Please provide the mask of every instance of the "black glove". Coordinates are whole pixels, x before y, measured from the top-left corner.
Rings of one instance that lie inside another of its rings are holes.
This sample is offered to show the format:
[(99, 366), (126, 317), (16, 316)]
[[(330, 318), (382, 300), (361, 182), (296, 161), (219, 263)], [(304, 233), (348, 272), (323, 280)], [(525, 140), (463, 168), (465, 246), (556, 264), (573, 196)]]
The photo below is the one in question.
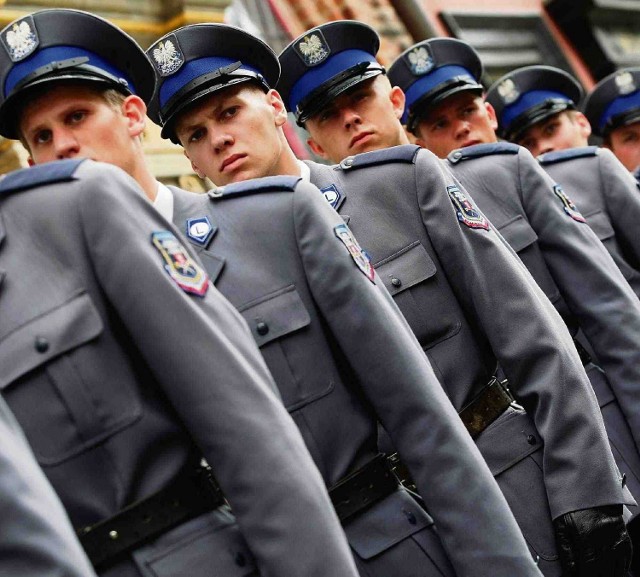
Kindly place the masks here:
[(554, 520), (554, 524), (559, 555), (564, 577), (626, 577), (629, 569), (632, 553), (632, 545), (622, 517), (622, 505), (612, 505), (574, 511), (563, 515)]

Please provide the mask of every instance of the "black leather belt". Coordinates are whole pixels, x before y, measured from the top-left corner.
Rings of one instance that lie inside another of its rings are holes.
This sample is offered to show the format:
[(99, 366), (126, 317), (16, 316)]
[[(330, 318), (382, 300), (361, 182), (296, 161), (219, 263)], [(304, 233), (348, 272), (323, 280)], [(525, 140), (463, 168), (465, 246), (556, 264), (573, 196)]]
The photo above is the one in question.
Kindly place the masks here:
[(214, 478), (210, 468), (202, 466), (193, 472), (180, 477), (170, 485), (149, 497), (128, 506), (112, 517), (93, 525), (82, 528), (77, 531), (81, 544), (95, 568), (104, 568), (120, 559), (122, 555), (138, 547), (147, 541), (188, 520), (222, 505), (225, 501), (221, 491)]
[(341, 480), (329, 489), (329, 495), (340, 520), (344, 521), (365, 510), (392, 493), (398, 489), (400, 483), (389, 466), (387, 458), (384, 454), (380, 454), (361, 468)]
[(510, 394), (500, 382), (494, 377), (471, 402), (460, 411), (459, 415), (463, 423), (472, 437), (475, 438), (481, 433), (507, 409), (514, 400)]

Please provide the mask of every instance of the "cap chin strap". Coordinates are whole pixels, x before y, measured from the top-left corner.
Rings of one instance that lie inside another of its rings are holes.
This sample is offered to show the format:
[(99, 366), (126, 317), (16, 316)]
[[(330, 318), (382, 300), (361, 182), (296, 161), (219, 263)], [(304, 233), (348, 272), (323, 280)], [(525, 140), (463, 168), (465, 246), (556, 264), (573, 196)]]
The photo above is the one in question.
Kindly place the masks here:
[(519, 138), (523, 132), (535, 124), (545, 119), (554, 114), (567, 110), (573, 110), (577, 107), (571, 102), (563, 99), (550, 98), (527, 110), (513, 120), (508, 131), (501, 131), (506, 140), (513, 142)]

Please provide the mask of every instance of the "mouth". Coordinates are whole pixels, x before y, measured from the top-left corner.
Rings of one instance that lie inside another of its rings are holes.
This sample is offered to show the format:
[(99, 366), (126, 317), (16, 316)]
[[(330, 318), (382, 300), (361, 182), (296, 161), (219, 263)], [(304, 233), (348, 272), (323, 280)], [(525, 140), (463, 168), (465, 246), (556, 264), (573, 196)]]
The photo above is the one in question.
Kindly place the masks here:
[(461, 147), (462, 148), (479, 144), (482, 142), (479, 140), (470, 140), (465, 142), (464, 142)]
[(359, 133), (352, 138), (349, 145), (349, 148), (353, 148), (365, 143), (374, 133), (369, 131)]
[(235, 154), (228, 157), (221, 163), (219, 171), (222, 173), (226, 171), (230, 171), (234, 169), (240, 161), (246, 157), (246, 154)]

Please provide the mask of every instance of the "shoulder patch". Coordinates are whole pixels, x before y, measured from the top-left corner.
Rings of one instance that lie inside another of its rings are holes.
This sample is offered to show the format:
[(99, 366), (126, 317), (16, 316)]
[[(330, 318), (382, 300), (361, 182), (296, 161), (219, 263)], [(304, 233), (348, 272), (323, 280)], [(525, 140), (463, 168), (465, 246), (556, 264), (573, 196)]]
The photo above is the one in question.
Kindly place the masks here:
[(343, 202), (345, 197), (340, 191), (336, 184), (330, 184), (320, 189), (321, 192), (326, 200), (334, 210), (338, 210)]
[(416, 145), (402, 145), (393, 147), (367, 152), (345, 158), (338, 166), (344, 170), (361, 168), (396, 162), (409, 163), (414, 163), (417, 153), (421, 148)]
[(215, 200), (219, 199), (263, 192), (290, 192), (294, 191), (297, 184), (302, 178), (298, 176), (272, 176), (268, 177), (258, 178), (231, 184), (221, 187), (214, 188), (207, 193), (210, 198)]
[(516, 154), (520, 151), (520, 146), (507, 142), (499, 142), (495, 143), (487, 143), (474, 145), (452, 151), (447, 157), (448, 161), (454, 164), (461, 161), (488, 156), (496, 154)]
[(180, 288), (185, 292), (203, 297), (207, 292), (209, 285), (209, 279), (206, 273), (190, 256), (184, 247), (172, 232), (166, 230), (162, 231), (153, 232), (151, 236), (151, 242), (161, 255), (164, 261), (164, 268), (169, 275)]
[(558, 163), (577, 158), (581, 158), (595, 156), (599, 153), (599, 147), (595, 146), (584, 147), (574, 148), (550, 152), (538, 156), (537, 159), (542, 166)]
[(586, 222), (585, 218), (580, 213), (575, 205), (567, 195), (564, 191), (560, 185), (555, 185), (553, 189), (555, 194), (559, 197), (562, 203), (565, 213), (575, 220), (582, 223)]
[(460, 190), (458, 186), (452, 185), (447, 187), (447, 191), (454, 206), (459, 221), (471, 228), (475, 228), (489, 230), (489, 224), (487, 220)]
[(334, 232), (337, 238), (344, 244), (352, 258), (358, 267), (372, 283), (374, 283), (375, 273), (373, 265), (371, 264), (369, 256), (361, 248), (346, 224), (340, 224), (334, 227)]
[(74, 180), (74, 174), (77, 168), (85, 159), (74, 159), (57, 161), (22, 169), (8, 173), (5, 177), (0, 180), (0, 194), (15, 192), (43, 185)]

